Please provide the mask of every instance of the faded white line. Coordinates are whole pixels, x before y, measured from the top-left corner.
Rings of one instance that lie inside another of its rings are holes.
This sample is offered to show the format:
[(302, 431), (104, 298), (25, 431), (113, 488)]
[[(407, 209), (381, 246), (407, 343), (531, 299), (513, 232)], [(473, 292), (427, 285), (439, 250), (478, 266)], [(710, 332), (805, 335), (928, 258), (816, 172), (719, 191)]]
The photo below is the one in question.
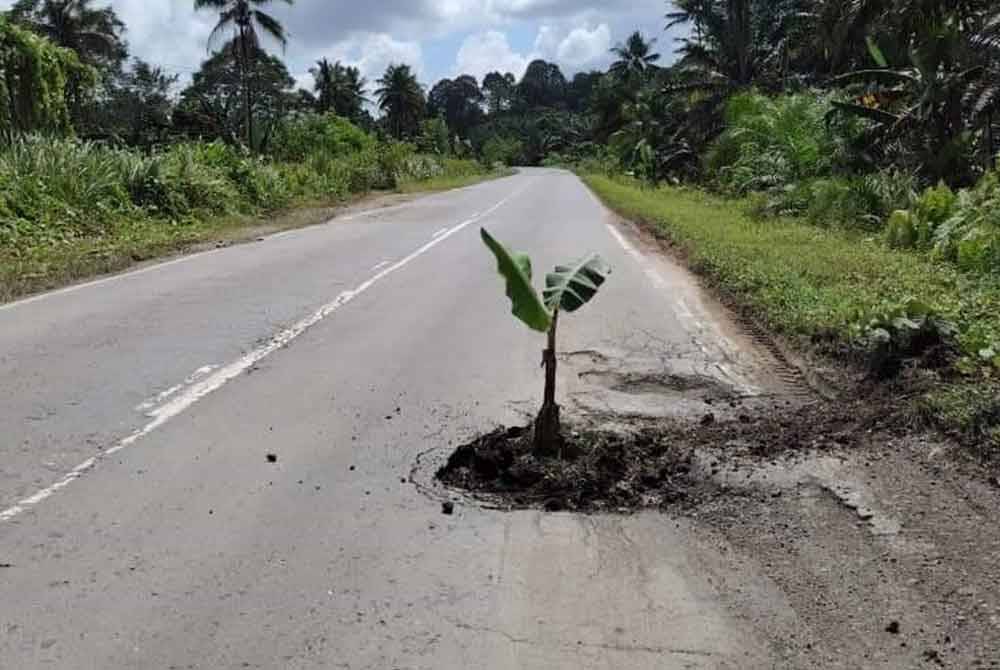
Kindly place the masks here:
[[(700, 337), (709, 329), (706, 321), (696, 316), (693, 309), (682, 296), (675, 296), (673, 302), (674, 310), (691, 336), (691, 340), (710, 361), (713, 357), (712, 352)], [(637, 261), (646, 275), (657, 289), (665, 290), (669, 287), (668, 283), (656, 270), (646, 257), (632, 244), (624, 236), (613, 224), (606, 224), (607, 229), (625, 251)], [(716, 362), (715, 366), (745, 395), (755, 395), (761, 393), (760, 389), (753, 385), (723, 362)], [(722, 333), (716, 333), (715, 341), (724, 354), (734, 358), (736, 350)]]
[(383, 261), (373, 266), (370, 270), (373, 271), (377, 271), (381, 269), (390, 264), (390, 261)]
[(181, 383), (169, 388), (146, 400), (135, 408), (137, 411), (146, 412), (162, 404), (169, 398), (187, 386), (192, 384), (213, 371), (219, 367), (218, 365), (208, 365), (200, 368), (193, 373)]
[(650, 264), (642, 253), (624, 237), (618, 229), (611, 224), (606, 224), (607, 229), (623, 249), (637, 261), (644, 273), (652, 282), (657, 289), (665, 289), (669, 286), (666, 281)]
[(111, 276), (75, 285), (26, 298), (6, 304), (0, 305), (0, 311), (7, 310), (37, 302), (52, 297), (73, 293), (88, 288), (137, 276), (186, 262), (225, 250), (223, 249), (212, 249), (167, 261), (129, 272)]
[(436, 238), (448, 232), (449, 229), (446, 227), (439, 230), (432, 235), (432, 239)]
[(95, 457), (88, 459), (74, 468), (61, 479), (0, 513), (0, 522), (8, 521), (47, 499), (95, 467), (99, 461), (123, 450), (159, 428), (235, 378), (278, 350), (288, 345), (305, 332), (372, 287), (381, 280), (400, 269), (467, 227), (486, 218), (525, 190), (525, 186), (506, 197), (487, 210), (452, 227), (444, 234), (435, 238), (401, 260), (379, 272), (352, 290), (343, 292), (311, 315), (272, 337), (267, 343), (236, 361), (216, 370), (213, 374), (192, 384), (149, 413), (152, 421)]

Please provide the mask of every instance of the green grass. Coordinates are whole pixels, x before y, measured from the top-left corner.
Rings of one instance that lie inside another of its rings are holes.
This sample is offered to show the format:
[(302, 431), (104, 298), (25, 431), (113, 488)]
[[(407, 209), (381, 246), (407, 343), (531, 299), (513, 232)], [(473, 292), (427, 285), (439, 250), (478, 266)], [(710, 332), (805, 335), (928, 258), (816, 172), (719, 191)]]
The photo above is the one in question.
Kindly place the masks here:
[[(262, 234), (317, 224), (334, 217), (344, 205), (364, 198), (364, 194), (349, 196), (323, 199), (301, 198), (287, 208), (257, 215), (226, 214), (191, 216), (179, 222), (143, 216), (141, 212), (134, 218), (120, 217), (107, 232), (99, 236), (43, 241), (17, 248), (0, 245), (0, 304), (31, 294), (52, 289), (100, 275), (124, 270), (140, 262), (201, 249), (208, 245), (244, 241)], [(406, 180), (396, 191), (409, 194), (447, 190), (467, 186), (504, 175), (490, 172), (489, 174), (436, 177), (420, 180)]]
[(949, 263), (932, 261), (926, 254), (888, 249), (878, 237), (865, 237), (862, 233), (818, 227), (797, 219), (753, 220), (741, 202), (723, 199), (697, 191), (674, 188), (649, 189), (630, 181), (588, 174), (584, 180), (613, 209), (630, 219), (647, 223), (671, 240), (686, 256), (693, 270), (709, 278), (716, 286), (746, 308), (773, 331), (829, 353), (859, 350), (858, 325), (915, 298), (958, 327), (960, 346), (966, 356), (960, 363), (969, 376), (944, 384), (921, 401), (925, 415), (944, 426), (991, 438), (1000, 406), (992, 389), (993, 370), (979, 361), (980, 351), (1000, 342), (1000, 282), (993, 278), (964, 273)]
[(205, 219), (194, 219), (179, 225), (158, 219), (140, 218), (126, 224), (116, 226), (111, 233), (99, 237), (35, 244), (20, 249), (0, 248), (0, 304), (31, 294), (52, 289), (100, 275), (124, 270), (137, 263), (179, 253), (201, 249), (210, 244), (236, 242), (264, 233), (316, 224), (332, 217), (338, 209), (336, 205), (304, 205), (261, 217), (242, 215), (228, 215)]

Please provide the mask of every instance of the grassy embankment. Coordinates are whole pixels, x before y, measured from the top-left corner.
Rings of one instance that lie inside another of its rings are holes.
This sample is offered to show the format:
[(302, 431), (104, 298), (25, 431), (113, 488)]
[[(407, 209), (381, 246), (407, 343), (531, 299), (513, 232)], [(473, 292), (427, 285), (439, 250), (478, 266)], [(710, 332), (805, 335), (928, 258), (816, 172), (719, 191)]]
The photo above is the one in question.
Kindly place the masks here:
[(757, 220), (746, 213), (745, 204), (686, 189), (670, 188), (649, 189), (634, 182), (587, 174), (584, 179), (607, 205), (629, 219), (650, 224), (680, 249), (692, 267), (771, 330), (825, 354), (858, 355), (865, 345), (863, 326), (879, 314), (890, 313), (913, 299), (930, 306), (936, 315), (957, 327), (960, 358), (951, 369), (939, 373), (928, 388), (921, 388), (914, 402), (920, 415), (972, 442), (983, 456), (995, 458), (1000, 454), (1000, 405), (994, 367), (980, 358), (983, 345), (1000, 339), (1000, 283), (995, 278), (964, 272), (951, 263), (933, 260), (925, 253), (889, 249), (881, 240), (855, 231), (819, 227), (794, 218)]
[(474, 161), (419, 155), (405, 145), (380, 144), (350, 127), (337, 129), (327, 152), (319, 141), (319, 150), (253, 158), (221, 144), (194, 143), (178, 145), (152, 155), (70, 140), (30, 138), (0, 151), (0, 302), (108, 272), (120, 271), (138, 262), (213, 244), (237, 242), (265, 233), (319, 223), (333, 217), (341, 207), (373, 193), (413, 193), (463, 187), (505, 174), (487, 170)]

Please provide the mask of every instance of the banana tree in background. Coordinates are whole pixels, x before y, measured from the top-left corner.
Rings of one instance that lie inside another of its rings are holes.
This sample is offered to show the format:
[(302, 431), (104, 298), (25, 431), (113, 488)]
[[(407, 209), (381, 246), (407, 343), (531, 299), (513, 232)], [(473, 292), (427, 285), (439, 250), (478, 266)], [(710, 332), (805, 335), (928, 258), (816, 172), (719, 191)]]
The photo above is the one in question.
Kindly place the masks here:
[(835, 78), (834, 83), (854, 88), (855, 100), (834, 102), (836, 112), (867, 118), (872, 124), (870, 143), (875, 149), (903, 147), (907, 153), (891, 157), (898, 163), (909, 159), (929, 182), (943, 180), (953, 186), (967, 186), (976, 179), (976, 167), (971, 160), (977, 140), (977, 130), (983, 124), (977, 117), (994, 109), (996, 99), (989, 94), (993, 87), (981, 85), (988, 80), (988, 68), (973, 54), (986, 51), (988, 42), (977, 46), (967, 18), (952, 12), (925, 24), (906, 49), (906, 65), (896, 68), (873, 37), (869, 39), (869, 51), (876, 68), (858, 70)]
[(533, 330), (548, 334), (547, 347), (543, 354), (545, 381), (543, 404), (535, 421), (534, 432), (534, 451), (541, 456), (559, 455), (563, 442), (561, 431), (560, 410), (555, 398), (557, 360), (556, 349), (556, 331), (560, 311), (573, 313), (592, 299), (611, 272), (610, 266), (597, 254), (590, 254), (568, 265), (559, 265), (546, 276), (546, 287), (540, 297), (532, 284), (532, 270), (530, 258), (525, 254), (511, 251), (482, 228), (480, 237), (496, 258), (499, 272), (506, 281), (506, 295), (511, 301), (513, 314)]

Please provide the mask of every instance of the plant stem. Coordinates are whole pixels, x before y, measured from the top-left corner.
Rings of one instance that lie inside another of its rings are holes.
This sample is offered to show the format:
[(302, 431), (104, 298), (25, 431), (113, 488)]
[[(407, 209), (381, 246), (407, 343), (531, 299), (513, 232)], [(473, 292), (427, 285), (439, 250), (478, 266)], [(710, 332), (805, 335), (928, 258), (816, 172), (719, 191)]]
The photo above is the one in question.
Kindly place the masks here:
[(556, 372), (557, 368), (556, 343), (556, 335), (558, 319), (558, 308), (553, 313), (551, 325), (548, 332), (548, 346), (543, 355), (543, 363), (545, 367), (545, 383), (543, 404), (535, 423), (534, 446), (536, 454), (544, 456), (551, 456), (558, 455), (561, 450), (562, 444), (560, 417), (560, 409), (555, 400)]

